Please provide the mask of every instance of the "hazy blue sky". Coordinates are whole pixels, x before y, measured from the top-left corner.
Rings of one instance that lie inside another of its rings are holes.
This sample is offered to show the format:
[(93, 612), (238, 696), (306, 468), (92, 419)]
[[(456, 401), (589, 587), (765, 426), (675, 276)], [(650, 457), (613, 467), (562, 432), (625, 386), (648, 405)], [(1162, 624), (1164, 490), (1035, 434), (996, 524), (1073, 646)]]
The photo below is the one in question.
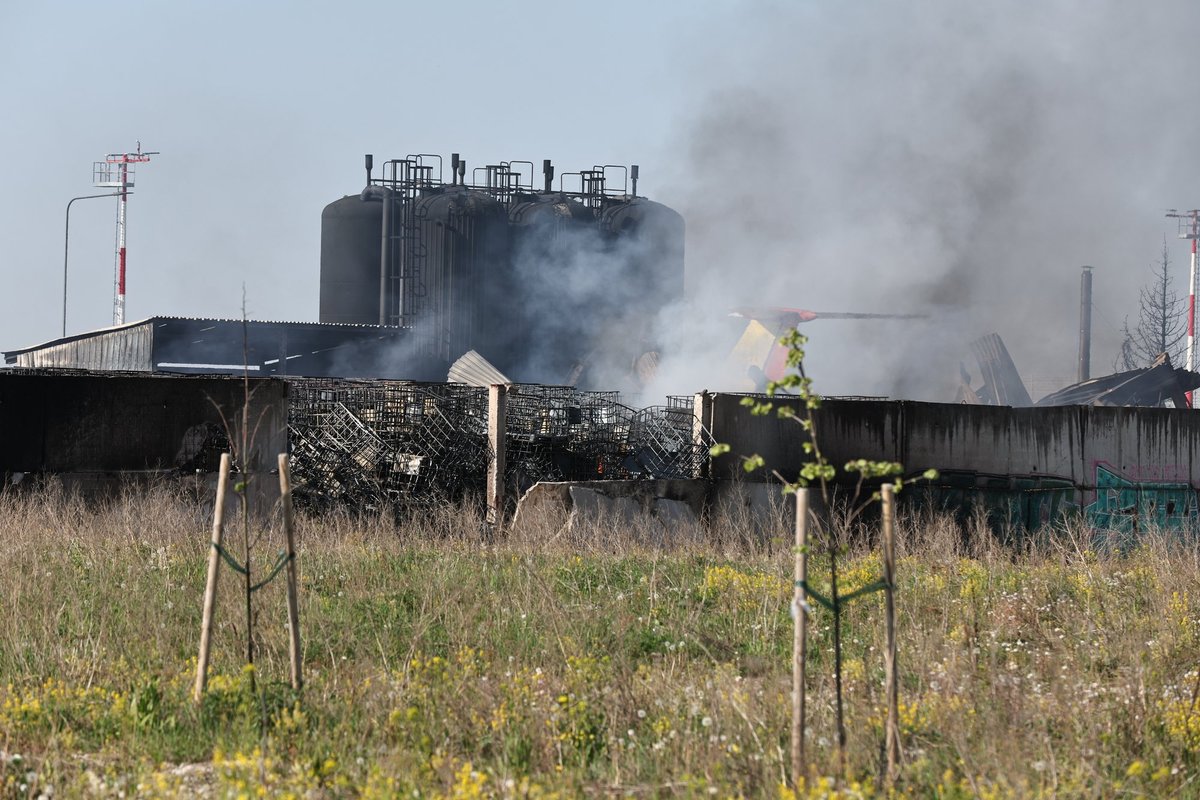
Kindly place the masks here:
[[(379, 161), (411, 152), (461, 152), (473, 166), (500, 160), (553, 158), (563, 169), (640, 161), (647, 193), (660, 188), (669, 135), (693, 89), (682, 84), (696, 64), (689, 54), (701, 12), (690, 3), (604, 2), (115, 2), (0, 3), (0, 143), (9, 160), (0, 216), (5, 255), (0, 256), (0, 348), (25, 345), (58, 335), (64, 218), (68, 198), (91, 193), (92, 161), (134, 148), (136, 140), (163, 154), (140, 168), (129, 207), (127, 320), (162, 314), (239, 317), (243, 282), (251, 316), (276, 319), (316, 319), (320, 212), (325, 203), (362, 189), (362, 154), (372, 151)], [(88, 200), (72, 206), (68, 331), (77, 332), (111, 323), (115, 200)]]
[[(564, 171), (602, 163), (640, 163), (642, 192), (681, 210), (689, 222), (688, 289), (697, 305), (665, 321), (683, 355), (663, 364), (690, 391), (728, 344), (711, 335), (711, 319), (730, 305), (755, 302), (838, 310), (928, 312), (926, 326), (813, 323), (813, 360), (825, 391), (944, 397), (970, 338), (998, 330), (1027, 378), (1052, 380), (1073, 375), (1079, 264), (1096, 265), (1095, 374), (1107, 371), (1165, 233), (1164, 208), (1200, 206), (1196, 172), (1200, 119), (1191, 88), (1200, 69), (1200, 2), (1176, 0), (1137, 4), (1116, 0), (841, 2), (355, 2), (0, 2), (0, 144), (8, 160), (0, 210), (0, 350), (52, 339), (60, 329), (64, 205), (71, 196), (91, 193), (91, 162), (140, 142), (163, 153), (139, 171), (129, 219), (128, 320), (154, 315), (240, 317), (244, 284), (247, 314), (260, 319), (315, 320), (318, 307), (319, 223), (323, 205), (362, 188), (364, 152), (381, 160), (416, 152), (462, 153), (470, 164), (550, 158)], [(89, 199), (72, 210), (69, 333), (111, 322), (115, 201)], [(1171, 239), (1178, 290), (1186, 295), (1186, 248)]]

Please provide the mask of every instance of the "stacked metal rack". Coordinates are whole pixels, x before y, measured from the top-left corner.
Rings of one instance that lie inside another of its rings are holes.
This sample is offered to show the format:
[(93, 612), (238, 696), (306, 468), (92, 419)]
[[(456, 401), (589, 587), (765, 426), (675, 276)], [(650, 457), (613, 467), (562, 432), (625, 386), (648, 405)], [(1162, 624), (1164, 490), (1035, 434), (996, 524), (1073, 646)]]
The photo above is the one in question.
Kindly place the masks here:
[(352, 505), (367, 508), (457, 493), (482, 482), (487, 463), (485, 391), (453, 384), (424, 384), (400, 382), (299, 379), (289, 381), (289, 433), (292, 467), (299, 497), (312, 506)]
[(661, 478), (690, 478), (702, 475), (708, 461), (710, 448), (714, 443), (709, 433), (696, 423), (691, 397), (668, 397), (668, 405), (647, 407), (638, 413), (630, 439), (638, 445), (633, 458), (640, 469), (638, 476)]
[[(487, 390), (463, 385), (314, 379), (290, 380), (289, 434), (297, 495), (313, 508), (401, 506), (482, 492), (490, 455), (486, 433)], [(581, 391), (569, 386), (515, 385), (508, 391), (506, 483), (516, 493), (539, 481), (598, 480), (642, 478), (693, 478), (702, 474), (711, 440), (693, 419), (690, 398), (670, 398), (667, 405), (635, 410), (621, 403), (618, 392)]]

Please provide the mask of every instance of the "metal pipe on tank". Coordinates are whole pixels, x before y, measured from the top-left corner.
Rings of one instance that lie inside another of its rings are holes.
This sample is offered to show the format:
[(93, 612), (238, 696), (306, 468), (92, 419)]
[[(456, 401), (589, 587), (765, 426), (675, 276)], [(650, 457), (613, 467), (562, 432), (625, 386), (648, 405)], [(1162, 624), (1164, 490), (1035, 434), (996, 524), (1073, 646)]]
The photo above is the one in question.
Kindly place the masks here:
[(451, 153), (451, 171), (452, 185), (458, 185), (458, 173), (460, 162), (460, 154), (456, 153)]
[(550, 159), (544, 159), (543, 163), (544, 185), (544, 191), (550, 194), (553, 190), (554, 168)]
[(1078, 375), (1077, 382), (1083, 382), (1090, 379), (1091, 319), (1092, 297), (1092, 266), (1083, 266), (1081, 277), (1079, 331)]
[(631, 193), (633, 197), (637, 197), (637, 186), (639, 175), (639, 167), (636, 163), (631, 166), (630, 176), (631, 178)]
[(392, 212), (393, 200), (391, 191), (384, 188), (382, 194), (383, 207), (382, 212), (382, 224), (379, 307), (379, 326), (385, 326), (389, 324), (389, 279), (390, 275), (392, 242)]
[(373, 154), (365, 154), (364, 160), (367, 180), (365, 185), (370, 186), (373, 166)]

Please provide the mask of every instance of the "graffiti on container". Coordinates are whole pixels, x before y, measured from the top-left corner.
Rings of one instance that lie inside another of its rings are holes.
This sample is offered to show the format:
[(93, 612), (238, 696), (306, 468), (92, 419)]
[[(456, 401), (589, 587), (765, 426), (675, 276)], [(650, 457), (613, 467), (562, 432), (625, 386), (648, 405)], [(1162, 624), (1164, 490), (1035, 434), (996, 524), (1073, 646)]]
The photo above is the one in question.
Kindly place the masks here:
[(1197, 493), (1187, 480), (1162, 480), (1165, 475), (1178, 476), (1178, 470), (1158, 468), (1148, 478), (1140, 469), (1136, 477), (1121, 473), (1108, 464), (1098, 462), (1095, 466), (1095, 501), (1085, 508), (1086, 518), (1097, 528), (1133, 532), (1150, 527), (1173, 530), (1189, 527), (1197, 515)]
[(1094, 464), (1094, 501), (1081, 508), (1077, 500), (1081, 492), (1068, 477), (1047, 475), (998, 475), (959, 470), (944, 470), (934, 482), (919, 484), (917, 495), (923, 503), (937, 510), (953, 512), (963, 523), (981, 511), (992, 528), (1032, 531), (1046, 525), (1062, 522), (1065, 517), (1080, 515), (1095, 528), (1133, 533), (1150, 528), (1176, 530), (1191, 527), (1200, 515), (1196, 491), (1187, 480), (1187, 469), (1174, 466), (1158, 466), (1122, 472), (1104, 461)]
[(1061, 521), (1063, 517), (1079, 510), (1074, 486), (1069, 478), (1045, 475), (1000, 475), (958, 470), (944, 470), (934, 482), (921, 484), (920, 496), (933, 509), (952, 512), (964, 522), (977, 512), (982, 512), (992, 527), (1029, 531)]

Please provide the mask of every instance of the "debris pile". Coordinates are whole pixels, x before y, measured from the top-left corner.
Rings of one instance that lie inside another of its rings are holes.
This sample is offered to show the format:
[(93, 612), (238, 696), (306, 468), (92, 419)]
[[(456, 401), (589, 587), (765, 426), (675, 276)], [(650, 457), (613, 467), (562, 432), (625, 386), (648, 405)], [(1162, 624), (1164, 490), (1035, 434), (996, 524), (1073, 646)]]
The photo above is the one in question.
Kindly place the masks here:
[[(490, 454), (487, 439), (487, 389), (456, 384), (314, 379), (290, 380), (288, 427), (296, 498), (316, 509), (342, 505), (366, 509), (421, 503), (483, 491)], [(580, 391), (576, 388), (519, 384), (510, 386), (507, 399), (506, 484), (515, 495), (538, 481), (617, 480), (641, 478), (693, 478), (703, 474), (712, 437), (695, 423), (691, 397), (668, 398), (668, 404), (637, 410), (623, 404), (617, 392)]]
[(1174, 408), (1188, 408), (1189, 404), (1186, 393), (1200, 387), (1200, 374), (1172, 366), (1168, 354), (1162, 353), (1149, 367), (1101, 377), (1068, 386), (1038, 401), (1036, 406), (1086, 405), (1105, 406), (1136, 406), (1161, 407), (1169, 400)]
[(993, 333), (981, 337), (971, 342), (970, 347), (978, 365), (983, 385), (972, 389), (970, 375), (963, 364), (959, 367), (962, 380), (955, 402), (974, 404), (1026, 407), (1032, 405), (1032, 401), (1017, 369), (1003, 341), (998, 334)]
[(399, 503), (412, 496), (449, 494), (459, 487), (481, 482), (488, 458), (486, 434), (486, 392), (457, 385), (323, 379), (290, 380), (288, 433), (291, 452), (291, 465), (297, 499), (319, 509), (343, 504), (370, 508)]
[(1148, 367), (1114, 374), (1075, 383), (1032, 402), (1019, 373), (1001, 338), (994, 332), (971, 342), (970, 346), (978, 364), (984, 384), (978, 388), (971, 387), (971, 377), (963, 364), (959, 365), (962, 380), (955, 399), (959, 403), (1021, 407), (1045, 407), (1075, 405), (1150, 407), (1161, 407), (1169, 403), (1176, 408), (1190, 407), (1186, 393), (1200, 387), (1200, 373), (1173, 367), (1167, 354), (1163, 353)]

